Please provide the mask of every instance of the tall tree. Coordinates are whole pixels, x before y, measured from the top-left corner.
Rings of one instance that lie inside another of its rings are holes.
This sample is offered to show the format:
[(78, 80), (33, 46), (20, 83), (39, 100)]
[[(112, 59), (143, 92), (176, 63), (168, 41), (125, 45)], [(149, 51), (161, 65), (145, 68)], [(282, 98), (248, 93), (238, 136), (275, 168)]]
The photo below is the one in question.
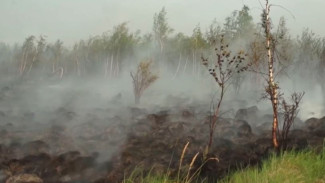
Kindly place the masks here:
[(271, 102), (273, 111), (272, 135), (272, 139), (273, 145), (276, 148), (280, 147), (279, 146), (278, 137), (277, 139), (278, 127), (278, 85), (274, 80), (274, 64), (275, 56), (274, 58), (275, 47), (273, 43), (274, 43), (274, 38), (271, 32), (270, 8), (269, 2), (270, 1), (266, 0), (266, 3), (264, 11), (263, 9), (262, 20), (262, 27), (264, 28), (265, 36), (265, 42), (267, 51), (268, 65), (268, 86), (266, 87), (266, 91), (270, 98), (269, 98)]
[(191, 39), (192, 55), (192, 74), (200, 73), (196, 71), (201, 67), (197, 64), (198, 55), (198, 51), (199, 53), (200, 51), (202, 56), (203, 49), (207, 48), (207, 44), (206, 40), (205, 40), (199, 24), (194, 28)]
[(233, 11), (232, 14), (225, 19), (224, 30), (223, 30), (226, 35), (232, 38), (246, 37), (247, 36), (253, 33), (254, 29), (254, 25), (252, 16), (250, 15), (249, 10), (250, 10), (248, 6), (244, 5), (242, 9), (239, 11)]
[(173, 32), (173, 30), (168, 24), (166, 14), (167, 16), (167, 11), (166, 13), (165, 8), (161, 8), (163, 9), (157, 14), (157, 12), (154, 16), (153, 30), (154, 36), (154, 37), (159, 46), (160, 50), (160, 53), (163, 53), (164, 47), (165, 42), (169, 34)]
[(122, 60), (126, 57), (132, 55), (134, 50), (134, 46), (140, 41), (140, 37), (138, 36), (139, 32), (134, 33), (130, 33), (130, 32), (125, 21), (124, 23), (117, 25), (113, 30), (113, 32), (109, 40), (109, 46), (111, 54), (116, 62), (115, 76), (116, 75), (118, 75), (121, 63)]
[(205, 35), (207, 42), (209, 45), (210, 46), (214, 46), (216, 40), (220, 37), (222, 33), (222, 29), (220, 25), (219, 26), (216, 20), (217, 19), (214, 19), (206, 32)]
[(25, 41), (23, 44), (22, 48), (21, 61), (19, 67), (19, 74), (22, 75), (25, 73), (25, 69), (30, 66), (35, 58), (36, 54), (36, 50), (34, 40), (35, 40), (35, 36), (29, 36)]
[(40, 36), (38, 42), (37, 40), (37, 44), (35, 52), (35, 56), (31, 63), (29, 67), (28, 73), (30, 73), (33, 67), (38, 67), (41, 63), (43, 59), (44, 61), (44, 53), (46, 45), (46, 41), (44, 36)]

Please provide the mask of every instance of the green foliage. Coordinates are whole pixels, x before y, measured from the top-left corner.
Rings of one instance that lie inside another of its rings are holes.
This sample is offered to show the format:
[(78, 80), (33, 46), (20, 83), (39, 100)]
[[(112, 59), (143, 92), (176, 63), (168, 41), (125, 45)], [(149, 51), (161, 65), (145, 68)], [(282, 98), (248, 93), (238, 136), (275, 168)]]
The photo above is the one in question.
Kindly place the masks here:
[(168, 24), (167, 19), (166, 17), (167, 13), (165, 10), (165, 8), (162, 8), (162, 9), (159, 13), (154, 15), (154, 19), (153, 28), (154, 37), (160, 49), (160, 53), (162, 53), (164, 49), (164, 45), (166, 40), (167, 40), (169, 34), (173, 32), (173, 30)]
[[(163, 7), (160, 12), (156, 13), (153, 18), (153, 28), (151, 33), (141, 34), (139, 31), (131, 32), (126, 22), (119, 24), (100, 35), (95, 36), (76, 42), (70, 50), (64, 45), (62, 41), (51, 43), (42, 36), (38, 37), (32, 36), (27, 37), (21, 45), (10, 46), (3, 44), (0, 49), (0, 61), (4, 62), (1, 69), (16, 74), (18, 69), (20, 75), (26, 77), (35, 73), (38, 67), (43, 74), (50, 75), (55, 70), (59, 68), (64, 69), (64, 76), (86, 76), (95, 75), (107, 77), (117, 77), (120, 70), (124, 70), (131, 63), (144, 57), (155, 58), (157, 61), (164, 60), (164, 64), (168, 65), (177, 76), (188, 72), (190, 68), (192, 75), (198, 78), (202, 78), (204, 71), (198, 63), (201, 55), (206, 55), (211, 54), (215, 44), (220, 40), (220, 35), (225, 35), (231, 45), (240, 45), (241, 48), (248, 51), (249, 56), (255, 67), (262, 66), (266, 56), (265, 52), (260, 51), (265, 49), (262, 38), (264, 33), (257, 30), (258, 24), (254, 24), (248, 7), (244, 5), (241, 10), (232, 12), (230, 16), (226, 18), (225, 23), (217, 23), (215, 19), (208, 28), (204, 29), (198, 25), (193, 30), (192, 34), (187, 35), (183, 33), (179, 33), (172, 35), (173, 30), (168, 23), (166, 10)], [(276, 50), (276, 57), (280, 63), (275, 69), (280, 71), (294, 63), (294, 69), (306, 75), (305, 71), (318, 69), (312, 75), (316, 73), (323, 79), (325, 64), (325, 40), (306, 29), (299, 38), (293, 39), (290, 36), (287, 28), (285, 19), (281, 18), (276, 34), (278, 39)]]
[(206, 38), (206, 40), (209, 45), (210, 46), (214, 46), (216, 39), (217, 41), (222, 34), (222, 28), (217, 22), (215, 18), (213, 21), (206, 32), (205, 36)]
[(125, 178), (122, 183), (174, 183), (174, 182), (167, 174), (159, 175), (154, 175), (150, 172), (147, 174), (144, 173), (141, 168), (135, 168), (129, 177)]
[(162, 8), (162, 9), (159, 13), (154, 15), (153, 31), (154, 33), (155, 39), (160, 41), (161, 40), (166, 40), (168, 35), (173, 32), (173, 30), (168, 24), (166, 14), (167, 16), (167, 11), (166, 13), (165, 8)]
[(119, 55), (123, 55), (125, 54), (133, 51), (133, 47), (138, 43), (139, 39), (137, 36), (137, 33), (129, 33), (129, 29), (127, 27), (127, 23), (122, 23), (114, 28), (113, 31), (112, 35), (110, 37), (109, 42), (109, 47), (111, 51), (118, 54)]
[(252, 16), (249, 14), (249, 10), (250, 10), (248, 6), (243, 6), (243, 8), (239, 11), (233, 11), (232, 14), (225, 19), (224, 30), (223, 30), (225, 35), (230, 37), (233, 38), (237, 38), (242, 36), (246, 36), (254, 32), (254, 25)]
[(205, 48), (207, 48), (207, 43), (204, 37), (203, 36), (203, 32), (202, 34), (201, 29), (199, 25), (198, 25), (194, 28), (192, 36), (192, 49), (196, 50), (200, 50), (201, 48), (201, 50)]

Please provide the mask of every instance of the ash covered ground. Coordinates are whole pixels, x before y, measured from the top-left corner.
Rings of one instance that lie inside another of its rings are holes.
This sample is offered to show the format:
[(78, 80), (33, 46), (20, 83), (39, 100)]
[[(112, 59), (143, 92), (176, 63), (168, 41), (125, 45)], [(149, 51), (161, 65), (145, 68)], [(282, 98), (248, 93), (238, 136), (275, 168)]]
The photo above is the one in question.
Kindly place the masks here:
[[(186, 80), (159, 80), (144, 94), (141, 105), (135, 106), (132, 91), (131, 80), (123, 79), (114, 81), (100, 81), (96, 80), (82, 81), (43, 81), (39, 80), (23, 82), (19, 81), (3, 81), (1, 85), (0, 110), (0, 158), (1, 170), (0, 177), (2, 181), (12, 182), (16, 179), (27, 177), (36, 181), (53, 182), (121, 182), (125, 175), (129, 175), (136, 167), (142, 167), (145, 172), (164, 173), (168, 168), (172, 176), (177, 174), (181, 154), (185, 144), (190, 142), (184, 158), (184, 165), (189, 165), (195, 153), (203, 153), (208, 141), (209, 131), (208, 123), (211, 118), (211, 91), (202, 89), (204, 85), (210, 87), (209, 82), (205, 83), (198, 80), (190, 82)], [(253, 98), (259, 93), (250, 91), (240, 98), (230, 94), (226, 98), (222, 107), (222, 114), (217, 123), (213, 144), (209, 156), (219, 158), (219, 162), (212, 160), (207, 162), (202, 168), (201, 176), (216, 179), (221, 178), (239, 167), (252, 166), (257, 165), (272, 152), (271, 130), (272, 120), (272, 112), (267, 107), (269, 101), (260, 101)], [(325, 133), (325, 117), (320, 117), (321, 113), (317, 114), (318, 106), (314, 103), (308, 103), (308, 97), (302, 103), (301, 112), (294, 125), (289, 135), (289, 144), (287, 148), (302, 149), (309, 147), (321, 147), (324, 141)], [(198, 158), (192, 171), (202, 165), (202, 158)], [(174, 83), (175, 87), (167, 88), (163, 86)], [(182, 90), (176, 86), (180, 81), (183, 85)]]

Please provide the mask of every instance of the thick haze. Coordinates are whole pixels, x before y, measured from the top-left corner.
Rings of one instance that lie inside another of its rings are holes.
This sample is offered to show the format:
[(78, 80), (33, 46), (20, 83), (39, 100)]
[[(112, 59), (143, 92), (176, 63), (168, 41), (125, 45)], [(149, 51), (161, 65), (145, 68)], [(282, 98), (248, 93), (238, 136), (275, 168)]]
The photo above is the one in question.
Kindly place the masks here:
[[(99, 35), (106, 31), (110, 30), (116, 25), (126, 21), (129, 22), (129, 27), (133, 30), (141, 30), (142, 34), (152, 31), (153, 15), (165, 7), (167, 11), (170, 25), (177, 32), (183, 32), (187, 34), (191, 34), (194, 27), (200, 23), (203, 30), (216, 18), (219, 23), (223, 24), (225, 17), (230, 15), (232, 11), (241, 9), (243, 5), (248, 5), (251, 9), (251, 13), (254, 17), (255, 22), (259, 21), (259, 16), (261, 13), (261, 7), (260, 2), (264, 4), (263, 0), (223, 0), (159, 0), (97, 0), (0, 0), (0, 41), (12, 44), (17, 42), (20, 43), (29, 35), (46, 35), (49, 41), (53, 41), (57, 39), (63, 40), (66, 45), (70, 45), (81, 39), (86, 39), (90, 36)], [(285, 16), (288, 22), (288, 26), (292, 34), (299, 35), (304, 27), (308, 27), (317, 34), (325, 37), (325, 26), (319, 21), (324, 14), (325, 0), (271, 0), (272, 4), (280, 5), (285, 8), (277, 7), (273, 7), (272, 13), (272, 17), (275, 21), (281, 16)]]

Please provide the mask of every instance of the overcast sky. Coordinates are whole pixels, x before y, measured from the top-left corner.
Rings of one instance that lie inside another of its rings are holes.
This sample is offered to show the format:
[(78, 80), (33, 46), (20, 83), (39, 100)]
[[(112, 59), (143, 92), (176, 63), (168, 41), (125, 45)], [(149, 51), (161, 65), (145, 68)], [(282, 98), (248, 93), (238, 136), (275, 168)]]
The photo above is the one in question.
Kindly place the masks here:
[[(221, 25), (224, 21), (225, 17), (229, 15), (232, 11), (241, 9), (243, 5), (248, 5), (251, 9), (251, 14), (254, 16), (255, 22), (259, 21), (259, 17), (261, 10), (259, 0), (0, 0), (0, 42), (4, 42), (12, 44), (16, 42), (22, 42), (28, 35), (46, 35), (49, 42), (60, 38), (67, 46), (81, 39), (86, 39), (90, 36), (99, 35), (106, 31), (110, 30), (117, 24), (127, 21), (131, 30), (135, 30), (140, 29), (142, 33), (150, 32), (152, 28), (153, 18), (154, 13), (159, 12), (164, 6), (167, 11), (168, 22), (175, 31), (190, 34), (195, 26), (200, 23), (202, 30), (205, 30), (215, 17)], [(291, 33), (295, 35), (300, 34), (304, 27), (308, 27), (314, 31), (318, 35), (325, 36), (325, 24), (324, 20), (325, 12), (325, 0), (270, 0), (271, 3), (283, 6), (286, 9), (274, 6), (270, 16), (274, 19), (279, 19), (280, 16), (285, 16)], [(262, 4), (265, 0), (260, 0)]]

